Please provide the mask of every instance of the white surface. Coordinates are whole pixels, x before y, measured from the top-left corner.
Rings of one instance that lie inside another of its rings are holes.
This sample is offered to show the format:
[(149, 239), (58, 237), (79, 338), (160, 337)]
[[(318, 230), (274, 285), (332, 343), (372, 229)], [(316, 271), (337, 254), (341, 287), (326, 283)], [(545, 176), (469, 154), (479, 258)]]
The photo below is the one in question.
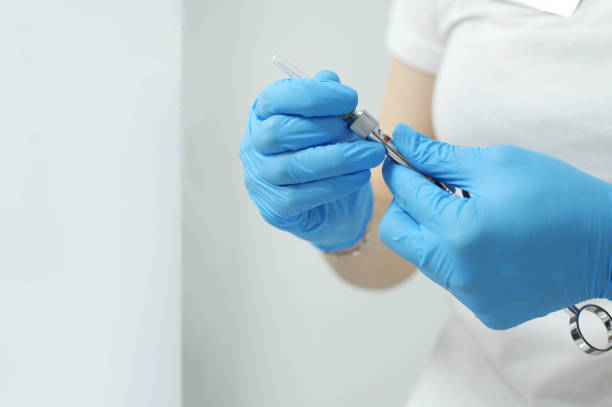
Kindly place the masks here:
[[(390, 49), (407, 64), (438, 68), (434, 100), (434, 125), (438, 139), (456, 144), (486, 146), (494, 144), (512, 144), (553, 155), (607, 181), (612, 182), (612, 97), (612, 83), (609, 78), (612, 67), (612, 4), (607, 0), (586, 0), (571, 18), (565, 18), (508, 3), (485, 0), (468, 0), (458, 3), (447, 0), (399, 0), (398, 15), (389, 36)], [(576, 348), (568, 333), (568, 316), (561, 310), (506, 331), (494, 331), (487, 328), (457, 302), (451, 312), (453, 319), (446, 327), (434, 355), (413, 395), (412, 407), (463, 406), (611, 406), (612, 402), (609, 380), (612, 375), (612, 353), (596, 357), (585, 355)], [(607, 309), (612, 312), (610, 300), (591, 300)], [(432, 21), (439, 31), (421, 25), (421, 21)]]
[(534, 8), (540, 10), (563, 16), (571, 16), (579, 5), (582, 0), (503, 0), (522, 5)]
[(0, 406), (13, 407), (172, 407), (180, 404), (180, 256), (180, 171), (179, 80), (180, 46), (180, 5), (173, 0), (85, 1), (19, 0), (0, 4)]
[(271, 62), (272, 54), (279, 53), (312, 75), (323, 68), (336, 70), (345, 82), (358, 89), (361, 105), (376, 114), (381, 99), (389, 58), (382, 43), (388, 2), (323, 1), (295, 2), (278, 0), (211, 2), (187, 0), (185, 14), (184, 116), (186, 133), (184, 323), (184, 386), (186, 407), (215, 406), (335, 406), (400, 406), (407, 399), (445, 316), (447, 305), (441, 290), (421, 276), (390, 291), (369, 292), (354, 288), (339, 280), (310, 245), (267, 225), (249, 200), (243, 184), (238, 148), (245, 127), (249, 108), (265, 85), (284, 76)]

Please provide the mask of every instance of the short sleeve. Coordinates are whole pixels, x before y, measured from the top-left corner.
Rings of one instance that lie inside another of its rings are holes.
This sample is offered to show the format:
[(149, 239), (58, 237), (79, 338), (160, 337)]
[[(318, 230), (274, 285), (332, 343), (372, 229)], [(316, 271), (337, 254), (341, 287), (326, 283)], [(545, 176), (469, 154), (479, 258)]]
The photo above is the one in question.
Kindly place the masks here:
[(393, 56), (404, 63), (426, 73), (435, 75), (441, 60), (444, 48), (444, 40), (439, 31), (436, 0), (393, 0), (390, 10), (388, 27), (386, 33), (386, 45)]

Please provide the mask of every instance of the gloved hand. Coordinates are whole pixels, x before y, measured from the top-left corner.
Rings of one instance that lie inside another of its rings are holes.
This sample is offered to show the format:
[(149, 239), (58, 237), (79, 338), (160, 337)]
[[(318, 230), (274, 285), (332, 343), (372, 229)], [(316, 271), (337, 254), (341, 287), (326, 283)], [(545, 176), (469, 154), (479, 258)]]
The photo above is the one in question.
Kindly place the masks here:
[(508, 145), (479, 148), (460, 147), (432, 140), (401, 124), (394, 131), (394, 140), (402, 154), (421, 172), (446, 183), (458, 186), (470, 192), (471, 198), (459, 198), (445, 192), (411, 169), (386, 161), (383, 170), (384, 179), (395, 197), (379, 227), (380, 238), (388, 247), (419, 267), (429, 278), (448, 290), (491, 329), (506, 329), (532, 319), (591, 298), (609, 298), (612, 290), (612, 185), (587, 174), (556, 158)]
[(348, 248), (358, 243), (364, 234), (372, 213), (373, 199), (370, 183), (370, 169), (383, 161), (386, 149), (380, 144), (363, 140), (350, 131), (340, 115), (353, 111), (357, 104), (357, 93), (352, 89), (339, 83), (338, 75), (323, 70), (312, 79), (285, 79), (274, 83), (263, 90), (252, 107), (247, 128), (240, 147), (240, 155), (244, 168), (245, 183), (251, 198), (267, 222), (306, 240), (325, 251), (335, 251)]

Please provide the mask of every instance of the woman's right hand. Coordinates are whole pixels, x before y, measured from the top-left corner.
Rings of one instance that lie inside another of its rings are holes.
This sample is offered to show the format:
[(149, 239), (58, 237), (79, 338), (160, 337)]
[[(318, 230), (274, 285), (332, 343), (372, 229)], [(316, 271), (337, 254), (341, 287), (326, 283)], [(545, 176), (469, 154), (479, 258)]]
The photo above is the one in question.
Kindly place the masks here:
[(364, 234), (372, 213), (373, 197), (370, 182), (370, 169), (380, 164), (385, 156), (385, 149), (381, 144), (363, 140), (350, 131), (340, 115), (353, 111), (357, 104), (357, 93), (351, 88), (341, 84), (337, 75), (329, 71), (322, 71), (312, 79), (286, 79), (275, 82), (264, 89), (255, 102), (250, 112), (247, 128), (240, 147), (240, 155), (244, 168), (245, 184), (251, 198), (267, 222), (308, 241), (325, 252), (337, 251), (349, 248), (358, 243)]

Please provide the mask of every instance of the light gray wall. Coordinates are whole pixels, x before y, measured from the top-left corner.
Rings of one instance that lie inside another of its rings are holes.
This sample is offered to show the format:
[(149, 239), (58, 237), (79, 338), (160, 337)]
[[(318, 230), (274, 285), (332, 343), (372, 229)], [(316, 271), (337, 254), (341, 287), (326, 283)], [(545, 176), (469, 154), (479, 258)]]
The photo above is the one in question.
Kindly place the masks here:
[(390, 290), (371, 292), (347, 285), (334, 274), (311, 245), (267, 225), (249, 200), (242, 181), (242, 168), (237, 152), (251, 104), (265, 85), (284, 76), (269, 62), (277, 51), (313, 75), (321, 68), (336, 70), (345, 82), (359, 90), (361, 106), (377, 114), (390, 58), (382, 44), (388, 1), (367, 2), (314, 0), (306, 2), (269, 0), (253, 1), (217, 1), (185, 0), (184, 85), (184, 117), (186, 140), (184, 246), (184, 398), (186, 407), (217, 406), (402, 406), (420, 373), (447, 312), (445, 298), (435, 285), (421, 276)]
[(180, 310), (181, 130), (179, 109), (181, 53), (181, 4), (174, 0), (29, 0), (0, 2), (0, 407), (174, 407), (180, 404)]

